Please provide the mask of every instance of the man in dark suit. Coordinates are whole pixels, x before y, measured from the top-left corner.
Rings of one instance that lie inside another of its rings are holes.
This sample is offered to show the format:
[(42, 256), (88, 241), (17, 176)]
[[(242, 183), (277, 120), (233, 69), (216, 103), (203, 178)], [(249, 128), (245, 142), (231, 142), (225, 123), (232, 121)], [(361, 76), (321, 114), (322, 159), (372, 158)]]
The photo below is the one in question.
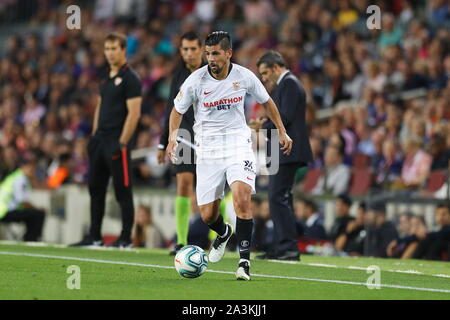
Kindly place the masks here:
[[(257, 63), (258, 70), (261, 75), (262, 81), (271, 89), (271, 95), (279, 109), (282, 120), (288, 134), (293, 141), (292, 152), (288, 155), (279, 152), (279, 169), (277, 173), (269, 176), (268, 196), (271, 216), (274, 224), (275, 242), (275, 251), (256, 257), (261, 259), (298, 260), (300, 255), (297, 245), (297, 235), (293, 205), (292, 188), (296, 171), (300, 168), (305, 167), (313, 158), (308, 136), (305, 120), (306, 115), (306, 93), (298, 78), (286, 68), (286, 64), (282, 56), (277, 51), (269, 51), (260, 57)], [(261, 124), (263, 129), (267, 129), (269, 140), (276, 137), (271, 137), (270, 133), (275, 127), (271, 121), (262, 122), (260, 118), (254, 127), (259, 128)], [(268, 146), (268, 153), (272, 155), (269, 141)]]

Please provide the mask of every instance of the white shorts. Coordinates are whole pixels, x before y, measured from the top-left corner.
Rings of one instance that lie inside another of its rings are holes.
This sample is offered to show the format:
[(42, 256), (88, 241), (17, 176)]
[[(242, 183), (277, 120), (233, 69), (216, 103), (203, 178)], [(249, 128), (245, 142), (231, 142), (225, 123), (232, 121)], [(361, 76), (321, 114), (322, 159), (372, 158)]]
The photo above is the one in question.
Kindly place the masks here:
[(255, 187), (256, 169), (256, 160), (252, 151), (248, 151), (241, 155), (227, 158), (222, 160), (221, 162), (214, 161), (214, 163), (197, 163), (196, 168), (197, 183), (196, 192), (198, 205), (204, 205), (212, 202), (218, 199), (224, 199), (225, 182), (228, 182), (229, 187), (234, 181), (241, 181), (251, 186), (252, 190), (252, 195), (256, 193)]

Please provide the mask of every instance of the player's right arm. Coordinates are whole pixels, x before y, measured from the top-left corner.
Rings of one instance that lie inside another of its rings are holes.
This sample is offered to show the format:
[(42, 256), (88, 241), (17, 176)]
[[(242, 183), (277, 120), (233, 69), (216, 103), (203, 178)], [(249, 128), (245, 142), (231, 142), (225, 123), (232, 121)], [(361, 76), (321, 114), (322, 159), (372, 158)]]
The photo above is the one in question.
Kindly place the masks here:
[(94, 116), (93, 127), (92, 131), (92, 135), (95, 135), (96, 132), (98, 127), (99, 114), (101, 102), (101, 96), (99, 95), (97, 95), (97, 101)]

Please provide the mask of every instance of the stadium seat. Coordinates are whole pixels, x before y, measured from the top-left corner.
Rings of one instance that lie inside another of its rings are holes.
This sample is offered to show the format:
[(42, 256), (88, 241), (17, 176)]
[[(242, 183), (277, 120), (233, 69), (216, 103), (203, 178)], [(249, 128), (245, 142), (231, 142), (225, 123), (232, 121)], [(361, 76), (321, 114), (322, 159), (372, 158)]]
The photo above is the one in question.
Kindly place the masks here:
[(446, 175), (445, 171), (435, 171), (431, 172), (424, 189), (429, 192), (435, 192), (439, 190), (444, 184), (446, 180)]
[(321, 174), (321, 170), (319, 169), (309, 169), (303, 181), (303, 188), (302, 188), (304, 193), (309, 193), (316, 185), (319, 179)]
[(356, 153), (352, 158), (352, 164), (354, 168), (365, 168), (369, 167), (370, 163), (370, 158), (368, 155), (361, 153)]
[(369, 190), (371, 186), (372, 182), (372, 175), (370, 169), (366, 168), (354, 168), (352, 172), (351, 181), (350, 183), (349, 194), (353, 196), (362, 196), (366, 194)]

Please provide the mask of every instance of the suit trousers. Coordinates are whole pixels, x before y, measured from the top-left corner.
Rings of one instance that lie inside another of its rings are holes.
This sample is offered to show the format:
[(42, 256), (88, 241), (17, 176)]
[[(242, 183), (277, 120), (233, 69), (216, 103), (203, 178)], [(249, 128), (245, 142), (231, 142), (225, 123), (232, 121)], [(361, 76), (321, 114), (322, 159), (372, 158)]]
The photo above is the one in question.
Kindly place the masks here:
[(270, 213), (274, 226), (274, 251), (277, 253), (282, 253), (288, 251), (298, 251), (297, 242), (297, 235), (293, 203), (292, 189), (294, 181), (296, 170), (303, 165), (300, 163), (293, 163), (291, 164), (280, 164), (279, 170), (277, 174), (269, 176), (268, 192)]

